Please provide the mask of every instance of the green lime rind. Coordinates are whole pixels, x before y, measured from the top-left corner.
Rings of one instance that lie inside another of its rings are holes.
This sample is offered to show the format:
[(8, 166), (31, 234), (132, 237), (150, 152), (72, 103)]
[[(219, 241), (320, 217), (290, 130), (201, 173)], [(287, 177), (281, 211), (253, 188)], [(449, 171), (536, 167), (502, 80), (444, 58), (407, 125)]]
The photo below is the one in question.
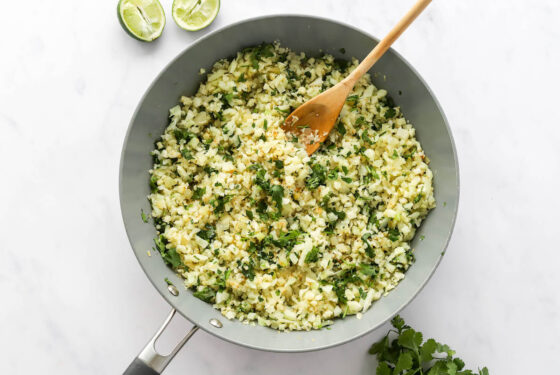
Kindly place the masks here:
[(172, 16), (176, 24), (181, 28), (188, 31), (198, 31), (208, 26), (213, 22), (220, 10), (220, 0), (174, 0), (172, 7)]
[(140, 41), (147, 42), (151, 42), (160, 37), (166, 24), (166, 20), (164, 10), (162, 6), (158, 0), (120, 0), (117, 7), (117, 12), (119, 21), (124, 30), (132, 37)]

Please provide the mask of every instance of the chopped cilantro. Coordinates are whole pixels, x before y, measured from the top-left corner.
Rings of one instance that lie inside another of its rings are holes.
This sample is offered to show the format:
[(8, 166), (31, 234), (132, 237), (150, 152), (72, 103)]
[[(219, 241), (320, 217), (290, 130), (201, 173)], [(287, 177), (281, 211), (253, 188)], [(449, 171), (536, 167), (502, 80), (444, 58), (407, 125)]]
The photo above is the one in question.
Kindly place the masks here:
[(311, 168), (312, 170), (311, 174), (307, 178), (305, 183), (307, 188), (311, 190), (317, 189), (316, 188), (321, 185), (324, 185), (326, 181), (326, 168), (319, 164), (313, 164)]
[(318, 261), (319, 249), (318, 247), (313, 247), (306, 255), (305, 259), (305, 263), (310, 263)]
[(152, 192), (156, 192), (158, 187), (157, 184), (157, 177), (154, 175), (153, 174), (150, 178), (150, 187)]
[(270, 194), (271, 192), (272, 199), (276, 204), (276, 206), (278, 210), (278, 212), (281, 212), (282, 208), (282, 201), (284, 194), (284, 190), (282, 186), (280, 185), (272, 185), (270, 189)]
[(198, 230), (200, 231), (195, 234), (199, 237), (209, 242), (213, 240), (216, 236), (215, 228), (209, 224), (205, 224), (204, 229)]
[(375, 264), (369, 264), (361, 263), (359, 267), (359, 271), (366, 276), (373, 277), (377, 275), (379, 271), (379, 267)]
[(207, 174), (212, 175), (213, 173), (217, 173), (220, 172), (216, 169), (209, 166), (205, 166), (203, 169)]
[(148, 218), (146, 214), (144, 212), (142, 208), (141, 210), (141, 218), (144, 223), (148, 223)]
[(346, 130), (342, 122), (338, 122), (336, 126), (336, 130), (337, 130), (339, 134), (344, 135), (346, 134)]
[(193, 296), (203, 301), (208, 303), (212, 303), (215, 298), (215, 294), (216, 294), (214, 290), (208, 287), (205, 287), (204, 289), (197, 291), (193, 293)]
[(178, 129), (178, 128), (173, 130), (173, 133), (178, 143), (179, 142), (182, 140), (186, 140), (184, 141), (187, 142), (195, 136), (193, 133), (185, 129)]
[(288, 114), (291, 112), (289, 109), (282, 109), (276, 106), (273, 108), (277, 111), (281, 113)]
[(373, 258), (375, 255), (373, 247), (372, 247), (368, 241), (368, 239), (372, 237), (372, 233), (368, 232), (367, 232), (363, 234), (361, 238), (362, 240), (366, 245), (366, 249), (365, 251), (367, 255), (371, 258)]
[(158, 251), (159, 251), (165, 263), (173, 268), (179, 267), (182, 264), (180, 256), (177, 252), (175, 248), (166, 249), (167, 240), (162, 233), (154, 239), (154, 242)]
[(181, 155), (182, 155), (184, 159), (189, 160), (193, 160), (194, 158), (191, 153), (189, 149), (185, 148), (184, 147), (181, 151)]
[(388, 109), (387, 109), (384, 115), (385, 118), (388, 119), (395, 117), (396, 113), (395, 109), (394, 108), (390, 108)]
[(337, 167), (334, 169), (330, 170), (328, 174), (327, 173), (327, 178), (330, 180), (336, 180), (338, 177), (338, 167)]
[(192, 199), (195, 200), (200, 200), (204, 195), (206, 191), (206, 188), (204, 187), (202, 188), (196, 188), (194, 192), (193, 191)]
[(225, 205), (231, 200), (232, 196), (230, 195), (224, 195), (226, 196), (221, 196), (216, 199), (215, 202), (214, 213), (217, 214), (223, 213), (225, 210)]
[(388, 238), (393, 242), (397, 241), (399, 239), (400, 235), (400, 233), (397, 227), (393, 228), (390, 228), (388, 231)]
[(359, 96), (357, 95), (352, 95), (347, 97), (346, 101), (350, 106), (354, 107), (356, 106), (359, 99)]
[(241, 265), (241, 271), (244, 276), (248, 279), (252, 281), (254, 279), (255, 275), (254, 266), (251, 258), (251, 260), (249, 263), (245, 263)]

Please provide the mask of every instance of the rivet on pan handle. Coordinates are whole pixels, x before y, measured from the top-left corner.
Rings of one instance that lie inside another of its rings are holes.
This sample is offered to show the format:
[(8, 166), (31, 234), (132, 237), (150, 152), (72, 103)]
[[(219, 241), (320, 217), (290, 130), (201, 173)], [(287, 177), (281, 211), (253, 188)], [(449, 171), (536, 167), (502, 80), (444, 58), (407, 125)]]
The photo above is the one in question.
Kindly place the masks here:
[(155, 349), (155, 343), (161, 335), (172, 319), (176, 312), (176, 310), (172, 309), (166, 320), (160, 328), (139, 354), (125, 371), (122, 375), (156, 375), (160, 374), (183, 346), (192, 336), (199, 328), (195, 325), (180, 342), (176, 346), (170, 354), (166, 356), (160, 355)]

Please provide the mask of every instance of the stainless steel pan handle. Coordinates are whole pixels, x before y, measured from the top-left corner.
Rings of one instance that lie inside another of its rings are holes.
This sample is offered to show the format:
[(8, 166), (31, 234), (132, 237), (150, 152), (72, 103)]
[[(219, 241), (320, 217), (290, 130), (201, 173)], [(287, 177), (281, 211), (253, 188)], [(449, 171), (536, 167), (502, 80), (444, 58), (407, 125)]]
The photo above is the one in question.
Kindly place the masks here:
[(199, 328), (195, 325), (175, 347), (169, 355), (164, 356), (158, 353), (155, 348), (155, 344), (157, 340), (171, 321), (176, 312), (173, 308), (165, 321), (156, 333), (146, 345), (125, 371), (122, 375), (156, 375), (160, 374), (183, 346), (192, 336)]

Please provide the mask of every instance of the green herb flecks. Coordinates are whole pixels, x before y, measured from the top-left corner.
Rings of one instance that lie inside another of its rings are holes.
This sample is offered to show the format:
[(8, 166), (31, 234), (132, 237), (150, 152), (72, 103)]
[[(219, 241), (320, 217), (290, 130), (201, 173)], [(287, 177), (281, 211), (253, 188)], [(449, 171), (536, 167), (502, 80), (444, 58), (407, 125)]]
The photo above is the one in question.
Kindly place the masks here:
[(141, 218), (144, 223), (148, 223), (148, 217), (144, 212), (142, 208), (141, 211)]
[(310, 263), (315, 262), (318, 260), (319, 256), (319, 249), (318, 247), (314, 247), (306, 254), (305, 259), (305, 263)]
[(157, 177), (154, 175), (153, 174), (150, 178), (150, 185), (151, 191), (152, 193), (156, 192), (158, 187), (157, 184)]
[(338, 122), (336, 126), (336, 130), (339, 131), (337, 132), (343, 136), (346, 134), (346, 130), (342, 122)]
[(203, 197), (206, 192), (206, 188), (204, 187), (202, 188), (196, 188), (194, 192), (193, 191), (192, 199), (195, 200), (199, 200)]
[(181, 154), (185, 160), (192, 160), (195, 158), (192, 155), (191, 151), (187, 148), (183, 148), (181, 151)]
[(390, 119), (395, 117), (396, 115), (396, 110), (393, 108), (388, 108), (385, 113), (384, 115), (385, 119)]
[(352, 95), (347, 97), (346, 101), (351, 107), (355, 107), (357, 105), (359, 98), (359, 96), (357, 95)]
[(284, 190), (282, 186), (280, 185), (272, 185), (270, 189), (270, 194), (271, 192), (272, 199), (275, 203), (279, 213), (282, 209), (282, 202), (284, 194)]
[(256, 47), (252, 48), (252, 52), (250, 56), (251, 64), (251, 66), (256, 70), (260, 69), (259, 68), (259, 60), (260, 62), (263, 57), (270, 57), (274, 56), (274, 46), (271, 44), (263, 44)]
[(225, 205), (231, 200), (232, 196), (230, 195), (226, 195), (224, 196), (220, 196), (214, 200), (214, 213), (216, 214), (220, 214), (224, 212), (225, 210)]
[(359, 267), (359, 270), (363, 275), (374, 278), (378, 273), (379, 271), (379, 267), (375, 264), (369, 264), (361, 263)]
[(211, 225), (210, 224), (206, 224), (203, 229), (196, 233), (197, 236), (209, 242), (211, 242), (216, 236), (215, 228)]
[(367, 232), (363, 234), (361, 238), (362, 240), (366, 245), (366, 249), (365, 251), (367, 255), (371, 258), (373, 258), (375, 255), (374, 250), (370, 243), (369, 243), (368, 239), (372, 237), (372, 233), (368, 232)]
[(173, 133), (178, 143), (179, 143), (184, 140), (187, 144), (194, 136), (195, 138), (195, 134), (185, 129), (178, 129), (178, 128), (173, 130)]
[(251, 258), (251, 261), (247, 263), (242, 264), (240, 268), (243, 275), (248, 279), (252, 281), (254, 279), (255, 275), (254, 265)]
[(208, 287), (205, 287), (204, 289), (194, 292), (193, 294), (196, 298), (200, 299), (205, 302), (210, 303), (211, 303), (215, 300), (215, 296), (216, 292), (212, 289)]
[(181, 257), (177, 252), (175, 248), (166, 248), (167, 240), (161, 233), (159, 236), (154, 239), (154, 242), (158, 251), (159, 251), (165, 263), (173, 268), (176, 268), (182, 265)]
[(307, 177), (306, 182), (306, 187), (310, 190), (314, 190), (321, 185), (325, 185), (326, 181), (326, 171), (325, 167), (319, 164), (313, 164), (311, 168), (312, 169), (311, 174)]
[(390, 228), (388, 231), (388, 238), (393, 242), (394, 242), (398, 241), (400, 237), (400, 233), (397, 227), (393, 228)]

